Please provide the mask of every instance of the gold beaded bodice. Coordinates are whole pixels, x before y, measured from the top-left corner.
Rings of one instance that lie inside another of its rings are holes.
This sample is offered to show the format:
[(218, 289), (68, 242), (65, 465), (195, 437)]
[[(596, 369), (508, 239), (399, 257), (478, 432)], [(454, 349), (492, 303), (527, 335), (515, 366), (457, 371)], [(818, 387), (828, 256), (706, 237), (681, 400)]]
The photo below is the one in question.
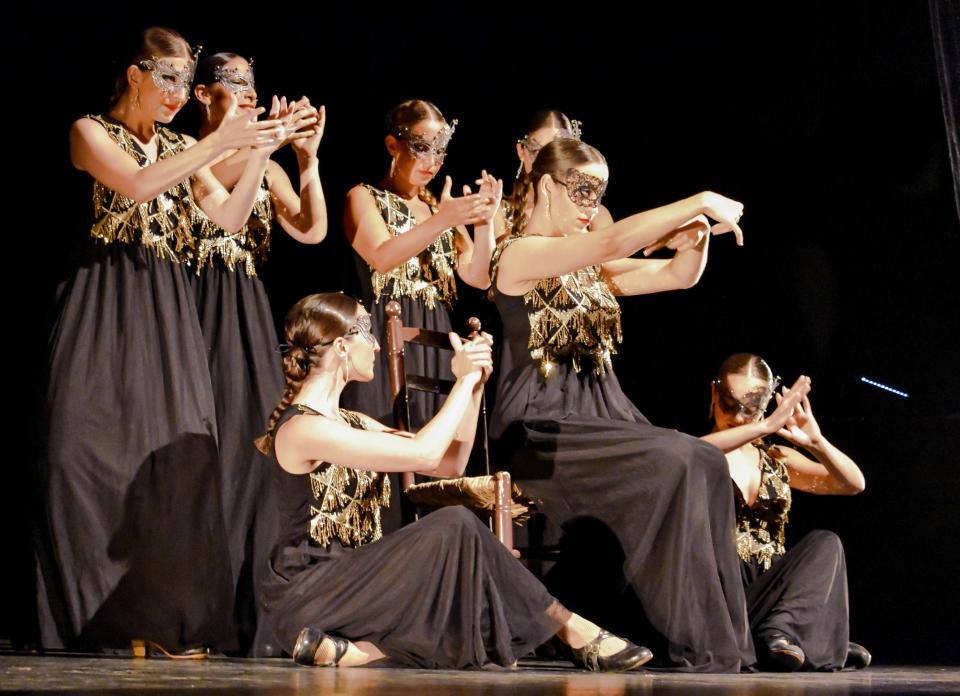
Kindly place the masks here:
[(218, 261), (232, 272), (238, 265), (250, 277), (256, 276), (256, 262), (265, 262), (270, 243), (270, 235), (273, 217), (273, 206), (266, 176), (264, 177), (257, 192), (252, 212), (248, 220), (240, 230), (232, 234), (227, 232), (201, 213), (201, 220), (196, 229), (196, 246), (197, 274), (204, 267)]
[(770, 569), (774, 557), (785, 554), (785, 531), (792, 499), (789, 483), (789, 473), (784, 463), (770, 454), (769, 448), (763, 444), (757, 448), (760, 454), (760, 483), (757, 498), (752, 506), (747, 505), (739, 486), (733, 483), (736, 506), (736, 533), (738, 554), (743, 561), (758, 563), (765, 571)]
[[(601, 274), (601, 266), (589, 266), (568, 274), (539, 280), (535, 286), (523, 295), (530, 326), (528, 346), (532, 358), (539, 362), (540, 371), (546, 377), (550, 376), (558, 362), (570, 360), (575, 371), (580, 372), (584, 357), (590, 362), (595, 374), (603, 374), (611, 368), (611, 355), (616, 353), (616, 345), (622, 341), (622, 335), (619, 304)], [(494, 284), (500, 257), (506, 248), (522, 237), (514, 234), (500, 242), (491, 258), (491, 278)]]
[[(389, 506), (390, 494), (390, 482), (388, 477), (382, 473), (344, 467), (324, 462), (309, 474), (312, 499), (309, 511), (309, 534), (312, 541), (325, 548), (335, 539), (346, 547), (356, 547), (379, 540), (382, 536), (381, 517), (381, 508)], [(340, 413), (353, 428), (365, 429), (364, 423), (358, 414), (341, 408)], [(302, 404), (296, 404), (291, 407), (301, 414), (319, 416), (318, 412)]]
[[(454, 230), (450, 228), (442, 232), (424, 251), (387, 273), (379, 273), (371, 267), (372, 287), (375, 302), (379, 302), (381, 298), (392, 299), (407, 297), (422, 300), (429, 309), (434, 309), (438, 302), (449, 306), (456, 297), (456, 285), (455, 272), (458, 261), (458, 253), (455, 242)], [(375, 200), (381, 215), (391, 234), (395, 236), (405, 233), (418, 224), (414, 215), (404, 200), (395, 194), (364, 184)]]
[[(139, 203), (109, 188), (95, 179), (93, 190), (94, 224), (91, 229), (91, 236), (107, 244), (118, 243), (140, 244), (156, 253), (158, 257), (173, 261), (191, 260), (193, 253), (193, 227), (200, 219), (202, 213), (193, 201), (189, 180), (185, 179), (150, 201)], [(112, 140), (142, 168), (150, 164), (148, 157), (123, 125), (107, 117), (96, 115), (86, 116), (102, 125)], [(156, 132), (158, 160), (174, 156), (186, 147), (186, 142), (182, 135), (159, 125)]]

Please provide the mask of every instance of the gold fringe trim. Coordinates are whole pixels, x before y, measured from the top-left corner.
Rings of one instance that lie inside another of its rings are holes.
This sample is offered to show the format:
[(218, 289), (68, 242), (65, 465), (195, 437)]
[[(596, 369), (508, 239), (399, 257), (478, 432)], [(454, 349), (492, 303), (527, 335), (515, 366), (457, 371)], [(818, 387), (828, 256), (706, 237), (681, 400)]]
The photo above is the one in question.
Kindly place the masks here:
[[(345, 546), (354, 547), (379, 540), (382, 536), (381, 507), (389, 507), (391, 490), (389, 478), (381, 473), (342, 467), (326, 462), (309, 475), (312, 494), (318, 505), (310, 505), (310, 538), (321, 546), (328, 546), (332, 540), (337, 539)], [(353, 428), (365, 429), (362, 420), (353, 412), (340, 410)]]
[(196, 250), (197, 267), (196, 271), (198, 275), (205, 266), (213, 264), (218, 258), (229, 271), (234, 271), (237, 266), (241, 267), (248, 277), (256, 277), (256, 263), (265, 261), (269, 250), (273, 215), (272, 201), (265, 177), (258, 191), (250, 218), (239, 231), (230, 235), (201, 212), (202, 220), (198, 226)]
[[(387, 273), (380, 273), (370, 267), (374, 301), (378, 303), (382, 298), (393, 299), (404, 297), (422, 300), (427, 308), (434, 309), (438, 302), (449, 306), (456, 297), (456, 282), (455, 271), (458, 261), (458, 257), (453, 228), (444, 231), (424, 251)], [(391, 234), (397, 236), (411, 230), (417, 223), (406, 202), (392, 193), (364, 184), (376, 201), (382, 217)]]
[[(201, 221), (202, 211), (194, 204), (188, 180), (182, 181), (150, 201), (139, 204), (95, 180), (93, 191), (93, 205), (96, 221), (91, 229), (91, 236), (107, 244), (118, 243), (138, 243), (154, 252), (159, 258), (175, 262), (190, 262), (193, 257), (194, 244), (193, 227)], [(103, 126), (110, 137), (142, 167), (149, 163), (125, 128), (97, 115), (87, 115)], [(164, 127), (157, 127), (158, 159), (166, 159), (182, 151), (187, 144), (182, 136)]]
[(760, 467), (761, 481), (757, 499), (752, 507), (746, 505), (741, 496), (737, 494), (737, 529), (736, 542), (738, 555), (744, 562), (758, 562), (765, 571), (770, 569), (774, 558), (785, 554), (785, 533), (793, 497), (789, 485), (789, 472), (783, 462), (770, 455), (766, 446), (759, 446), (761, 457)]
[[(557, 363), (569, 360), (576, 372), (580, 373), (584, 356), (593, 363), (593, 371), (600, 376), (612, 369), (611, 356), (616, 353), (616, 345), (622, 342), (621, 310), (615, 297), (600, 272), (600, 266), (590, 266), (572, 273), (541, 280), (523, 296), (528, 312), (530, 331), (528, 346), (532, 358), (539, 362), (541, 374), (548, 378), (555, 372)], [(514, 235), (502, 241), (494, 252), (491, 262), (491, 277), (495, 285), (499, 260), (504, 250), (522, 236)]]

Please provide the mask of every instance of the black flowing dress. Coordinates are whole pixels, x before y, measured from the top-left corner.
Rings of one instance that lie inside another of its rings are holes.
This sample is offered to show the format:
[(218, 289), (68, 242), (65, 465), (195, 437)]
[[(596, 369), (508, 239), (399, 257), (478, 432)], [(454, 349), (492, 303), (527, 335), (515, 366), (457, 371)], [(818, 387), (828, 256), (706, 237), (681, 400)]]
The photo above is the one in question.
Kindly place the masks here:
[[(386, 306), (392, 299), (400, 303), (404, 325), (445, 332), (451, 331), (450, 308), (456, 297), (456, 273), (458, 255), (453, 228), (444, 232), (420, 254), (387, 273), (379, 273), (368, 265), (358, 254), (354, 253), (356, 268), (361, 287), (361, 300), (370, 312), (373, 333), (378, 339), (382, 349), (377, 356), (373, 381), (364, 383), (350, 382), (344, 390), (341, 401), (345, 407), (367, 414), (386, 425), (393, 425), (392, 404), (386, 338)], [(369, 185), (363, 185), (373, 197), (386, 226), (394, 237), (403, 234), (418, 224), (414, 215), (404, 200), (395, 194)], [(407, 370), (414, 373), (451, 380), (449, 353), (413, 344), (406, 346), (404, 359)], [(414, 391), (409, 397), (410, 427), (414, 432), (436, 414), (443, 402), (443, 396)], [(385, 511), (384, 525), (388, 532), (400, 528), (400, 513), (398, 476), (392, 474), (394, 499), (390, 509)]]
[[(199, 218), (186, 180), (142, 205), (94, 181), (94, 222), (87, 259), (58, 290), (58, 314), (50, 342), (50, 369), (43, 426), (45, 447), (40, 462), (41, 509), (37, 519), (38, 607), (44, 648), (118, 648), (133, 638), (147, 638), (174, 649), (201, 644), (219, 647), (230, 621), (231, 587), (221, 501), (215, 404), (188, 268), (181, 261), (192, 253), (192, 226)], [(144, 168), (149, 158), (121, 124), (107, 117), (93, 116), (120, 148)], [(172, 157), (186, 146), (182, 135), (158, 126), (158, 158)]]
[[(562, 556), (554, 571), (562, 578), (564, 565), (581, 564), (579, 579), (564, 592), (547, 579), (548, 588), (572, 610), (592, 617), (614, 630), (652, 648), (656, 665), (687, 671), (736, 672), (755, 663), (733, 534), (734, 508), (726, 459), (717, 448), (689, 435), (651, 425), (624, 394), (609, 362), (620, 336), (620, 308), (596, 266), (544, 281), (521, 297), (494, 293), (503, 324), (496, 405), (490, 424), (499, 466), (508, 466), (523, 489), (554, 524), (563, 526)], [(512, 236), (499, 243), (491, 262), (495, 289), (499, 256), (520, 237)], [(607, 571), (618, 573), (617, 579), (600, 578)]]
[(273, 462), (257, 450), (253, 440), (262, 434), (271, 413), (282, 395), (284, 381), (274, 320), (264, 286), (256, 272), (256, 264), (266, 260), (274, 211), (265, 177), (260, 186), (249, 221), (236, 233), (228, 233), (203, 215), (194, 231), (196, 239), (196, 272), (193, 276), (198, 316), (206, 349), (215, 402), (219, 441), (222, 506), (230, 556), (231, 583), (235, 596), (233, 614), (238, 636), (234, 650), (265, 656), (270, 650), (253, 646), (260, 607), (256, 607), (256, 588), (264, 578), (277, 529)]
[[(570, 615), (498, 540), (474, 514), (462, 507), (443, 508), (391, 534), (382, 535), (380, 508), (389, 501), (390, 480), (382, 474), (322, 463), (311, 474), (293, 475), (281, 470), (280, 533), (273, 555), (264, 600), (276, 628), (277, 642), (290, 654), (300, 629), (309, 626), (356, 641), (372, 641), (391, 661), (422, 668), (477, 668), (492, 664), (508, 667), (554, 634)], [(277, 430), (292, 417), (325, 417), (301, 404), (294, 404), (282, 414)], [(348, 410), (340, 412), (353, 428), (363, 428), (363, 420)]]
[(759, 447), (761, 479), (757, 499), (748, 506), (738, 486), (733, 484), (737, 510), (737, 550), (742, 562), (741, 569), (746, 595), (751, 630), (758, 644), (781, 635), (802, 648), (806, 657), (802, 670), (833, 671), (842, 669), (847, 655), (849, 636), (849, 611), (847, 578), (844, 553), (841, 541), (834, 533), (824, 530), (812, 530), (787, 552), (784, 545), (786, 526), (792, 499), (788, 471), (784, 463), (773, 455), (777, 449), (764, 445)]

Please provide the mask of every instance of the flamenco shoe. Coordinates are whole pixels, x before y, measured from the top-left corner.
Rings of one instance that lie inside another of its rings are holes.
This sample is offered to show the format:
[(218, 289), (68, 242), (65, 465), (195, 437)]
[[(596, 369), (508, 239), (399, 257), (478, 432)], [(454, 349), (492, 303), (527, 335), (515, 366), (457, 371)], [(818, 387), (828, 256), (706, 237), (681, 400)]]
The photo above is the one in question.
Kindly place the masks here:
[(792, 672), (801, 668), (805, 661), (805, 655), (802, 649), (785, 636), (781, 635), (770, 636), (765, 641), (766, 653), (764, 662), (767, 669), (771, 671), (786, 672)]
[(636, 645), (625, 639), (626, 647), (618, 652), (607, 656), (601, 656), (600, 651), (601, 644), (605, 639), (617, 637), (602, 628), (596, 638), (580, 648), (570, 648), (576, 665), (587, 670), (597, 672), (620, 672), (634, 669), (648, 662), (654, 656), (648, 648)]
[[(349, 648), (349, 641), (343, 638), (330, 635), (318, 629), (306, 627), (299, 634), (294, 647), (293, 656), (295, 663), (306, 666), (336, 667)], [(321, 663), (316, 663), (316, 654), (325, 638), (332, 641), (336, 650), (332, 661)]]
[(854, 642), (849, 642), (847, 654), (844, 666), (845, 668), (860, 669), (866, 668), (871, 664), (872, 656), (870, 652), (863, 646)]
[(180, 651), (176, 651), (168, 650), (158, 643), (152, 641), (140, 639), (132, 639), (131, 644), (132, 654), (134, 658), (157, 658), (177, 660), (200, 660), (209, 658), (209, 649), (206, 647), (195, 647)]

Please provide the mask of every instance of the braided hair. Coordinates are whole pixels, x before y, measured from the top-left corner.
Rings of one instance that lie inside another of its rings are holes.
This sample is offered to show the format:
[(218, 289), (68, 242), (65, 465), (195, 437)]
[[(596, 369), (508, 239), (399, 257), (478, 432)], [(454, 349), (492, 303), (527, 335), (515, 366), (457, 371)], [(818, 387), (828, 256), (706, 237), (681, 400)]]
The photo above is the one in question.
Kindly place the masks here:
[(272, 454), (277, 425), (284, 411), (293, 403), (310, 371), (320, 363), (327, 350), (334, 340), (345, 335), (356, 321), (358, 301), (342, 293), (320, 293), (304, 297), (291, 308), (285, 319), (283, 369), (285, 385), (282, 397), (269, 418), (266, 433), (255, 441), (258, 450), (267, 455)]

